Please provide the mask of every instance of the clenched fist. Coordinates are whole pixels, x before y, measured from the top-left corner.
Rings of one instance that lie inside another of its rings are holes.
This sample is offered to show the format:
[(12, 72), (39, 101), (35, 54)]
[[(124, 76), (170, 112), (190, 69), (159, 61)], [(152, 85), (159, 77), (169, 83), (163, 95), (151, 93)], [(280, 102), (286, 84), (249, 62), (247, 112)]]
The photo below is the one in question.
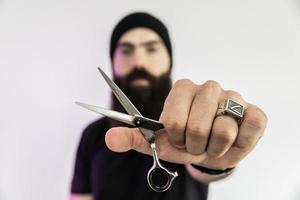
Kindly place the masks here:
[[(263, 111), (256, 106), (245, 101), (239, 93), (229, 90), (223, 90), (221, 86), (215, 81), (208, 81), (202, 85), (198, 85), (187, 79), (183, 79), (176, 82), (172, 88), (165, 102), (163, 110), (161, 114), (160, 121), (164, 124), (165, 128), (156, 136), (156, 144), (159, 158), (171, 162), (183, 164), (194, 164), (215, 169), (222, 169), (234, 167), (253, 149), (258, 141), (263, 135), (267, 122), (267, 118)], [(106, 144), (112, 150), (118, 152), (123, 152), (132, 149), (142, 153), (151, 155), (152, 152), (148, 142), (144, 138), (137, 128), (116, 127), (109, 130), (106, 135)], [(244, 115), (243, 120), (239, 126), (237, 122), (232, 116), (226, 115), (216, 115), (218, 109), (225, 99), (230, 99), (240, 104), (244, 107)]]

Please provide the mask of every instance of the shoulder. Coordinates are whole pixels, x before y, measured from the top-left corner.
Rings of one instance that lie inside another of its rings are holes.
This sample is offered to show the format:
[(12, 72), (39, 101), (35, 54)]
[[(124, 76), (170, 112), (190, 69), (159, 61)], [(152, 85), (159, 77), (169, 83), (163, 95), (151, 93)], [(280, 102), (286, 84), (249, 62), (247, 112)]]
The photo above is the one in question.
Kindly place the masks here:
[(109, 119), (107, 118), (101, 118), (89, 124), (84, 130), (81, 137), (80, 146), (83, 150), (83, 151), (88, 152), (94, 151), (96, 146), (96, 149), (100, 149), (105, 146), (105, 134), (106, 132), (109, 128)]
[(108, 129), (109, 127), (109, 119), (105, 117), (101, 118), (91, 123), (84, 129), (83, 133), (84, 133), (88, 134), (92, 132), (99, 131), (99, 129), (104, 130), (104, 129)]
[(104, 118), (106, 117), (102, 118), (101, 118), (91, 123), (84, 129), (83, 134), (83, 138), (87, 139), (91, 137), (96, 137), (94, 136), (99, 135), (99, 132), (106, 132), (109, 128), (109, 122), (108, 118)]

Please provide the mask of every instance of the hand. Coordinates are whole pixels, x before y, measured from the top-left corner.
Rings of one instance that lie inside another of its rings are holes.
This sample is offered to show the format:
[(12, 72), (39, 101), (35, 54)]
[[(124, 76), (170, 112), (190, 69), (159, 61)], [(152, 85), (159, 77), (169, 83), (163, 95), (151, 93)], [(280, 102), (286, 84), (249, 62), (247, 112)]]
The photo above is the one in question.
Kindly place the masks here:
[[(200, 86), (187, 79), (183, 79), (176, 82), (172, 88), (165, 102), (163, 110), (161, 114), (160, 121), (164, 124), (165, 128), (156, 138), (158, 154), (161, 159), (171, 162), (183, 164), (198, 164), (210, 168), (221, 169), (235, 167), (255, 146), (258, 141), (263, 135), (267, 122), (267, 118), (263, 111), (256, 106), (246, 102), (236, 91), (223, 90), (221, 86), (215, 81), (208, 81)], [(129, 128), (120, 127), (110, 129), (106, 135), (106, 144), (112, 150), (118, 152), (123, 152), (132, 149), (142, 153), (151, 155), (151, 150), (148, 143), (144, 138), (137, 128)], [(215, 118), (218, 107), (226, 99), (230, 99), (244, 106), (244, 119), (239, 127), (235, 119), (227, 115), (222, 115)]]

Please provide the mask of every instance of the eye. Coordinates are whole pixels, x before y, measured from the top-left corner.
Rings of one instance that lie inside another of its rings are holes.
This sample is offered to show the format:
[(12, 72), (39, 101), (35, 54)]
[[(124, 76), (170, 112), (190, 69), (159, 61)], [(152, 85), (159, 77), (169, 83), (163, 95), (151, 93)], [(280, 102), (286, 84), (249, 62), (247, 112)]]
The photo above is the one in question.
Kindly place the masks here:
[(154, 53), (158, 51), (158, 48), (153, 46), (149, 46), (151, 47), (147, 47), (147, 52), (150, 53)]
[(128, 47), (124, 47), (121, 49), (121, 53), (124, 55), (128, 55), (132, 54), (133, 50), (133, 48)]

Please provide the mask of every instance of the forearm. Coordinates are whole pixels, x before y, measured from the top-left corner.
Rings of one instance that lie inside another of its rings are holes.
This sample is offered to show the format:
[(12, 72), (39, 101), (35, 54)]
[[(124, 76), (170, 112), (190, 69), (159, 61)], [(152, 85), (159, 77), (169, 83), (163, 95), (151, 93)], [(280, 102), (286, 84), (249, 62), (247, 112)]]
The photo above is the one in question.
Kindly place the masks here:
[(196, 180), (200, 182), (207, 183), (208, 183), (220, 180), (225, 178), (232, 174), (233, 171), (232, 171), (229, 173), (227, 173), (219, 175), (212, 175), (205, 173), (201, 172), (200, 170), (196, 169), (192, 166), (190, 164), (186, 164), (188, 165), (185, 165), (186, 169), (191, 176)]

